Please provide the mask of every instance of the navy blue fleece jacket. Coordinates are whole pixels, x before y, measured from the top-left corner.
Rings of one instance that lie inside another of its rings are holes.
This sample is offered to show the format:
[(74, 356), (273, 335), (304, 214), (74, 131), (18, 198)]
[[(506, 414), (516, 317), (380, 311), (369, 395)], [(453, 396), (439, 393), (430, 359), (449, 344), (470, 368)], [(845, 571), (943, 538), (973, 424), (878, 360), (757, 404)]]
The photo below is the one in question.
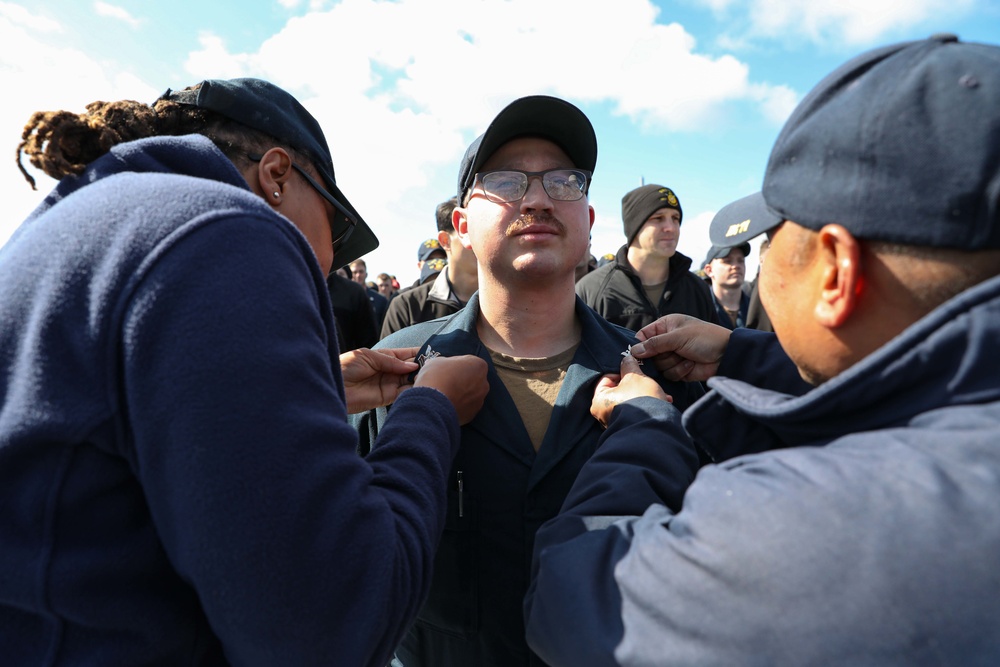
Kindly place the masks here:
[[(617, 406), (596, 454), (584, 465), (558, 516), (538, 530), (525, 615), (528, 644), (552, 666), (753, 665), (1000, 665), (1000, 387), (995, 365), (1000, 352), (1000, 276), (957, 295), (854, 366), (815, 388), (804, 384), (774, 335), (740, 328), (733, 333), (709, 393), (682, 415), (666, 402), (644, 397)], [(690, 459), (694, 439), (719, 463), (701, 468), (692, 482), (683, 462)]]
[(434, 552), (444, 521), (445, 479), (459, 442), (456, 414), (444, 395), (429, 389), (413, 388), (398, 398), (377, 449), (366, 461), (356, 456), (357, 433), (348, 425), (333, 317), (325, 281), (311, 248), (295, 227), (251, 192), (233, 164), (202, 136), (142, 140), (118, 146), (78, 177), (65, 178), (0, 251), (0, 653), (6, 664), (83, 665), (382, 665), (426, 596)]

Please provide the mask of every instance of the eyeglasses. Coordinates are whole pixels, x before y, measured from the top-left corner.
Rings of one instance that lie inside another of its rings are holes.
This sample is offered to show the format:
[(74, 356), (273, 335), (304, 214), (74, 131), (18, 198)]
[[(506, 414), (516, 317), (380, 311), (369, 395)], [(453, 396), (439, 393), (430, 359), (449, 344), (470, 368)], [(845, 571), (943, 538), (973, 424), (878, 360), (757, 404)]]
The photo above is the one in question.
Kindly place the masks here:
[[(333, 221), (329, 221), (331, 232), (334, 254), (349, 239), (357, 224), (357, 218), (338, 201), (334, 198), (332, 194), (312, 177), (306, 171), (293, 161), (290, 165), (326, 200), (343, 216), (347, 227), (338, 233)], [(248, 155), (247, 157), (254, 162), (258, 162), (262, 159), (263, 155)]]
[(487, 199), (495, 203), (504, 203), (522, 200), (532, 178), (540, 178), (545, 192), (554, 201), (573, 201), (581, 199), (587, 190), (591, 172), (577, 169), (551, 169), (538, 172), (529, 172), (518, 170), (501, 170), (478, 173), (475, 179), (481, 184), (483, 192)]

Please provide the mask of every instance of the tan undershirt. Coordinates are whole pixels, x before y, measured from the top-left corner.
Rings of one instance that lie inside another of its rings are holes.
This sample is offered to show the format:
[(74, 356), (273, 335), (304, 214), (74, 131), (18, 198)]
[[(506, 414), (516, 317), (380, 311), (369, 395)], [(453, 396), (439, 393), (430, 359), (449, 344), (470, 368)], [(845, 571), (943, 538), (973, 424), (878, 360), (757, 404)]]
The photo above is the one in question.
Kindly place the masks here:
[(652, 285), (643, 285), (643, 289), (650, 302), (656, 307), (658, 307), (663, 296), (667, 280), (664, 282)]
[(493, 363), (500, 378), (513, 400), (528, 433), (535, 451), (539, 450), (548, 427), (554, 405), (569, 366), (579, 344), (575, 344), (570, 348), (550, 358), (523, 358), (513, 357), (489, 350)]

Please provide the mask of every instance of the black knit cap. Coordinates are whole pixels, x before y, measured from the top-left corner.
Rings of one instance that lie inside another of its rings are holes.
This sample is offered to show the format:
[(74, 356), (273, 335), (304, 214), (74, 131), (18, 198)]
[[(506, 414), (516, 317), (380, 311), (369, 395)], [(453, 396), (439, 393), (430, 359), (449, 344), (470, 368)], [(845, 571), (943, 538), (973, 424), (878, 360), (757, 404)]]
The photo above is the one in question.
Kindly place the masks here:
[[(333, 269), (345, 265), (378, 247), (378, 239), (337, 186), (331, 155), (323, 132), (315, 118), (289, 93), (269, 82), (253, 78), (237, 78), (229, 80), (205, 80), (194, 90), (175, 91), (168, 89), (160, 98), (178, 103), (206, 109), (227, 117), (247, 127), (269, 135), (278, 141), (309, 156), (330, 194), (353, 215), (357, 223), (349, 238), (336, 249)], [(344, 224), (346, 217), (340, 214), (338, 222)]]
[(678, 199), (672, 190), (662, 185), (648, 184), (635, 189), (625, 194), (622, 199), (622, 215), (624, 230), (629, 245), (643, 225), (653, 213), (663, 208), (672, 208), (677, 210), (683, 220), (683, 213)]

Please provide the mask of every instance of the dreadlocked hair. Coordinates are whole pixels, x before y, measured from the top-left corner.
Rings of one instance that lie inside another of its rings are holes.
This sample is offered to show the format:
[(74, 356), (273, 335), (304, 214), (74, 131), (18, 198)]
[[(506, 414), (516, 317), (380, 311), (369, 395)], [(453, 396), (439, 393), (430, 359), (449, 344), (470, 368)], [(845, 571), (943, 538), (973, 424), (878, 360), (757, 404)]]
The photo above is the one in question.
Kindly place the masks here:
[(78, 175), (92, 162), (108, 152), (114, 145), (147, 137), (201, 134), (210, 140), (240, 169), (249, 164), (248, 153), (263, 153), (274, 145), (283, 147), (294, 157), (311, 157), (286, 145), (265, 133), (254, 130), (213, 111), (162, 99), (150, 105), (128, 100), (113, 102), (93, 102), (87, 105), (86, 113), (80, 114), (64, 111), (33, 113), (23, 131), (16, 157), (18, 168), (32, 188), (36, 190), (36, 182), (22, 164), (22, 154), (27, 155), (32, 165), (57, 180), (69, 175)]

